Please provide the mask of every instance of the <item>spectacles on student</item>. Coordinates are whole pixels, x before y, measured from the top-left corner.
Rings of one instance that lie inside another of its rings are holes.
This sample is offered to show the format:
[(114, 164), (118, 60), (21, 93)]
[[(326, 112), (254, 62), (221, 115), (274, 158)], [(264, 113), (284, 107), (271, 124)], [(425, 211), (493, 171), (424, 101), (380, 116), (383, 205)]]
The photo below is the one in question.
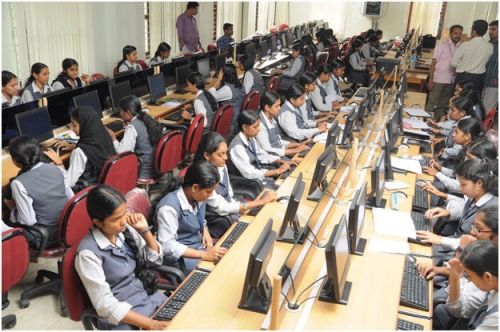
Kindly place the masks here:
[(478, 233), (489, 233), (494, 231), (491, 230), (483, 230), (479, 228), (478, 227), (474, 222), (472, 225), (472, 226), (471, 230), (475, 230)]

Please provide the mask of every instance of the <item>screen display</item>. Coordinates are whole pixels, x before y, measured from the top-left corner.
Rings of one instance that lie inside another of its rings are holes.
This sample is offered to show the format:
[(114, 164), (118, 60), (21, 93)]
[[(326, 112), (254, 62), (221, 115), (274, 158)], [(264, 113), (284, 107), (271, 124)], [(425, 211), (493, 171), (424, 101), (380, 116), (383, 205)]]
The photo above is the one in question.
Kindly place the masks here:
[(132, 94), (130, 83), (127, 81), (118, 84), (114, 84), (109, 86), (111, 99), (112, 101), (114, 111), (117, 112), (119, 103), (122, 99)]
[(99, 117), (102, 117), (102, 107), (96, 90), (89, 92), (81, 95), (74, 98), (75, 107), (88, 106), (92, 108), (97, 113)]
[(188, 65), (181, 66), (176, 68), (176, 82), (177, 86), (183, 87), (187, 85), (187, 77), (191, 71), (191, 67), (188, 63)]
[(47, 108), (39, 108), (33, 110), (22, 113), (16, 116), (19, 131), (19, 135), (31, 137), (36, 139), (40, 142), (53, 137), (53, 133), (50, 120), (49, 114)]
[(153, 99), (164, 97), (166, 93), (164, 80), (164, 76), (160, 74), (161, 75), (154, 75), (149, 77), (149, 80), (150, 94)]

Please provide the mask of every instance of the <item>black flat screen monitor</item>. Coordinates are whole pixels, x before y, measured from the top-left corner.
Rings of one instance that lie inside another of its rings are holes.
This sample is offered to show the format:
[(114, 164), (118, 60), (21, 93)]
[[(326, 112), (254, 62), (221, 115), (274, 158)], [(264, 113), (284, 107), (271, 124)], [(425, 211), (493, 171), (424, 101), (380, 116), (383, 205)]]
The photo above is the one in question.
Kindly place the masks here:
[(104, 78), (99, 80), (93, 81), (85, 88), (86, 92), (93, 91), (91, 90), (96, 90), (98, 93), (101, 104), (103, 108), (103, 109), (107, 109), (111, 107), (112, 107), (110, 100), (109, 91), (109, 89), (110, 79), (106, 77)]
[(122, 99), (128, 96), (132, 95), (131, 87), (129, 82), (125, 81), (118, 84), (113, 84), (109, 85), (109, 92), (113, 110), (113, 114), (115, 114), (119, 112), (119, 104)]
[(342, 148), (350, 148), (353, 137), (352, 133), (355, 122), (357, 118), (357, 113), (355, 109), (352, 109), (348, 115), (345, 124), (343, 132), (343, 134), (341, 142)]
[(367, 195), (367, 187), (366, 182), (355, 192), (354, 198), (351, 203), (349, 210), (348, 228), (349, 238), (349, 247), (350, 253), (355, 254), (363, 254), (364, 250), (366, 246), (366, 239), (361, 238), (361, 232), (363, 227), (365, 216), (365, 211)]
[(220, 70), (221, 69), (222, 69), (224, 64), (225, 64), (226, 59), (226, 55), (224, 54), (220, 54), (215, 57), (214, 66), (215, 75), (217, 75)]
[(18, 132), (20, 136), (27, 136), (36, 139), (39, 143), (54, 137), (48, 110), (46, 107), (41, 107), (15, 115)]
[(372, 202), (371, 206), (382, 208), (385, 208), (385, 203), (382, 197), (383, 197), (385, 180), (385, 158), (383, 154), (381, 154), (372, 168), (371, 173), (371, 182), (372, 192), (371, 194), (372, 198)]
[(298, 243), (302, 244), (305, 238), (304, 229), (300, 225), (297, 215), (297, 210), (305, 188), (305, 184), (302, 180), (302, 171), (297, 178), (293, 189), (291, 193), (287, 208), (279, 231), (277, 240), (281, 242), (294, 243)]
[(246, 273), (241, 300), (238, 305), (238, 308), (266, 314), (270, 307), (272, 289), (270, 280), (266, 272), (266, 269), (271, 257), (276, 237), (276, 232), (272, 231), (272, 219), (270, 219), (264, 227), (259, 237), (251, 250)]
[(179, 91), (183, 90), (187, 85), (187, 77), (191, 71), (191, 67), (189, 64), (182, 66), (176, 68), (176, 89)]
[[(332, 144), (336, 144), (337, 142), (333, 139), (336, 134), (337, 136), (340, 131), (340, 127), (338, 124), (338, 120), (335, 120), (332, 124), (328, 130), (327, 134), (326, 147), (330, 146)], [(335, 137), (338, 138), (338, 137), (339, 136)]]
[(282, 50), (287, 48), (288, 43), (287, 42), (287, 35), (288, 31), (280, 34), (280, 39), (282, 47), (281, 50), (282, 48)]
[(276, 35), (272, 35), (270, 38), (271, 52), (271, 54), (273, 54), (277, 52), (278, 51), (277, 48), (277, 37)]
[(136, 77), (136, 73), (135, 70), (131, 69), (129, 70), (117, 73), (113, 78), (114, 83), (116, 84), (127, 81), (129, 82), (130, 86), (132, 86), (134, 81)]
[(202, 76), (205, 79), (210, 77), (210, 60), (208, 57), (204, 57), (206, 58), (199, 59), (196, 63), (197, 70)]
[(5, 108), (2, 109), (2, 148), (7, 147), (10, 141), (13, 137), (18, 136), (18, 132), (17, 125), (15, 117), (16, 115), (33, 109), (38, 108), (38, 101), (32, 101), (30, 102), (21, 104)]
[(331, 145), (327, 147), (317, 160), (313, 176), (308, 194), (308, 200), (319, 201), (321, 197), (323, 192), (327, 188), (326, 177), (327, 173), (331, 166), (334, 160), (333, 146)]
[(387, 142), (389, 144), (391, 151), (397, 152), (398, 148), (396, 146), (399, 134), (399, 116), (398, 112), (397, 112), (392, 115), (391, 119), (387, 122), (386, 127), (388, 133)]
[(247, 44), (245, 49), (246, 53), (249, 57), (250, 58), (254, 60), (256, 59), (256, 48), (254, 43), (252, 42), (251, 42)]
[(165, 97), (166, 95), (165, 82), (164, 77), (161, 73), (157, 75), (153, 75), (148, 77), (148, 88), (149, 86), (150, 99), (153, 104), (157, 104), (161, 98)]
[(53, 127), (58, 127), (66, 125), (70, 122), (70, 114), (74, 109), (74, 105), (73, 98), (84, 93), (86, 88), (84, 87), (78, 87), (80, 88), (60, 90), (53, 92), (47, 96), (47, 105), (51, 122)]
[(269, 51), (268, 47), (267, 42), (266, 40), (263, 40), (260, 45), (260, 58), (261, 60), (265, 58), (269, 55)]
[(390, 144), (388, 144), (389, 140), (388, 138), (389, 136), (388, 131), (386, 128), (384, 131), (384, 135), (382, 135), (382, 147), (384, 156), (385, 168), (385, 179), (388, 180), (394, 180), (394, 176), (392, 168), (391, 159), (391, 148)]
[(293, 45), (294, 41), (294, 35), (292, 31), (290, 30), (286, 32), (287, 40), (287, 47), (289, 48)]
[(351, 285), (346, 279), (350, 264), (347, 223), (345, 213), (338, 225), (336, 225), (326, 245), (325, 254), (327, 269), (327, 278), (323, 284), (320, 294), (319, 299), (321, 301), (343, 304), (347, 304)]
[(75, 108), (77, 108), (83, 106), (88, 106), (92, 108), (97, 114), (101, 119), (102, 117), (102, 107), (100, 103), (98, 94), (96, 90), (91, 91), (78, 96), (74, 97), (73, 100)]

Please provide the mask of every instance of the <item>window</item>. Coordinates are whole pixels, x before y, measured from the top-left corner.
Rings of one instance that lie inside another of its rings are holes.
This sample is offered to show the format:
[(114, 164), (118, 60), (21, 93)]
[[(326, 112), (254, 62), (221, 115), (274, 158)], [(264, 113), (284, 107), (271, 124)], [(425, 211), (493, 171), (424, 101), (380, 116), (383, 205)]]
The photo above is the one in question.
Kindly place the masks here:
[(144, 5), (144, 23), (145, 43), (145, 54), (146, 58), (150, 58), (151, 50), (150, 29), (150, 24), (149, 13), (150, 7), (149, 2), (145, 2)]

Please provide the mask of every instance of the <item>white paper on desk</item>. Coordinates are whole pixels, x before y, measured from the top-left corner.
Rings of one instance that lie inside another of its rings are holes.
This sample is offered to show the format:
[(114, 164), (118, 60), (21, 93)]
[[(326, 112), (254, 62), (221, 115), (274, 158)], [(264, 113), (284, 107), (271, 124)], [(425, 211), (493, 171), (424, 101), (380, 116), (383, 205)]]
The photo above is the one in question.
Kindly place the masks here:
[(427, 133), (421, 130), (416, 129), (404, 128), (403, 129), (405, 133), (414, 134), (421, 136), (423, 136), (427, 138), (430, 138), (430, 135)]
[(319, 142), (325, 144), (327, 139), (328, 133), (329, 132), (322, 132), (324, 133), (317, 134), (317, 135), (313, 137), (313, 141), (315, 142)]
[(401, 158), (391, 156), (391, 163), (392, 167), (398, 168), (404, 170), (414, 173), (418, 174), (422, 174), (422, 168), (419, 161), (415, 159)]
[(325, 103), (326, 105), (330, 105), (334, 102), (340, 102), (344, 100), (343, 96), (335, 95), (331, 94), (333, 95), (327, 95), (325, 98)]
[(414, 118), (410, 118), (406, 119), (407, 118), (403, 119), (403, 126), (409, 127), (415, 129), (429, 129), (429, 127), (426, 122), (423, 121), (419, 119)]
[(387, 191), (398, 190), (406, 189), (410, 187), (409, 185), (403, 182), (394, 180), (396, 181), (386, 181), (384, 182), (384, 186)]
[(339, 111), (340, 112), (346, 113), (350, 113), (353, 110), (354, 106), (342, 106)]
[[(338, 126), (342, 129), (340, 130), (344, 130), (345, 126), (345, 124), (338, 124)], [(327, 123), (327, 128), (330, 129), (333, 124), (334, 123)]]
[(418, 108), (404, 108), (403, 110), (411, 116), (422, 117), (431, 117), (431, 115), (427, 112), (422, 109)]
[(407, 238), (407, 237), (416, 238), (416, 232), (414, 224), (412, 219), (410, 213), (406, 213), (389, 209), (377, 208), (373, 208), (372, 210), (374, 222), (374, 228), (375, 232), (382, 235), (399, 236)]
[(168, 107), (172, 108), (177, 107), (182, 104), (181, 102), (173, 101), (168, 101), (163, 104), (160, 106)]
[(409, 243), (405, 241), (400, 241), (383, 239), (372, 238), (370, 241), (370, 245), (368, 250), (372, 252), (381, 252), (395, 254), (400, 254), (407, 255), (410, 251)]

